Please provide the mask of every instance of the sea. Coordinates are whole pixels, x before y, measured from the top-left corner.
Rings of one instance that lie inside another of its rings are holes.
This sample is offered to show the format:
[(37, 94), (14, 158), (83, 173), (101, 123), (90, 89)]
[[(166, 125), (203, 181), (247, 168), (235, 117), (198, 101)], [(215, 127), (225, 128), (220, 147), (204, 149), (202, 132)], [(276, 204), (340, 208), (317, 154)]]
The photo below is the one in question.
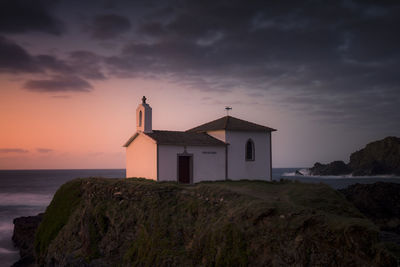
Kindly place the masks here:
[[(53, 196), (56, 191), (61, 185), (74, 178), (83, 177), (125, 178), (125, 169), (92, 169), (88, 170), (80, 169), (78, 170), (0, 170), (0, 267), (6, 266), (10, 266), (19, 259), (19, 251), (14, 247), (11, 239), (13, 231), (13, 219), (22, 216), (32, 216), (45, 211)], [(400, 183), (400, 178), (391, 176), (371, 177), (331, 176), (323, 177), (313, 176), (309, 176), (306, 170), (301, 168), (273, 168), (272, 175), (274, 180), (287, 179), (310, 183), (324, 183), (335, 189), (345, 188), (351, 184), (360, 183), (373, 183), (380, 181)], [(303, 176), (296, 175), (295, 171), (301, 169)]]

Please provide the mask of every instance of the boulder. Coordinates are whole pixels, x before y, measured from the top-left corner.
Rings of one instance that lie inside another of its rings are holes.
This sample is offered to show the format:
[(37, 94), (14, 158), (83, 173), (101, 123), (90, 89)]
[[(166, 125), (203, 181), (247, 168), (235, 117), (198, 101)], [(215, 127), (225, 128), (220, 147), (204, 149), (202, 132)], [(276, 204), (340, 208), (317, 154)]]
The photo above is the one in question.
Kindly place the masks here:
[(41, 213), (36, 216), (31, 216), (15, 218), (13, 221), (14, 225), (14, 230), (12, 238), (14, 244), (20, 251), (20, 255), (21, 259), (18, 262), (14, 263), (13, 267), (22, 266), (34, 266), (35, 259), (34, 256), (34, 246), (35, 234), (38, 227), (41, 222), (43, 217), (43, 213)]
[(295, 175), (300, 176), (304, 176), (303, 173), (300, 172), (300, 170), (296, 170), (295, 173)]

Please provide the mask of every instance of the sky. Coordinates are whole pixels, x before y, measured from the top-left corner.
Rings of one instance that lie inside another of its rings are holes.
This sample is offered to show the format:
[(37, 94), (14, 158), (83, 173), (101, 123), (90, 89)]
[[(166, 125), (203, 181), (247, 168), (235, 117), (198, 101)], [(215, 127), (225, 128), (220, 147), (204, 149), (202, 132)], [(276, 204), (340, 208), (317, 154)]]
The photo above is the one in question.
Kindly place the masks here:
[(153, 130), (185, 130), (226, 115), (225, 105), (233, 108), (229, 115), (277, 129), (273, 134), (273, 167), (309, 167), (315, 163), (336, 160), (348, 161), (349, 155), (369, 142), (389, 136), (399, 136), (400, 130), (400, 3), (396, 1), (349, 0), (261, 1), (208, 1), (150, 0), (144, 1), (0, 0), (0, 169), (125, 168), (125, 151), (122, 145), (136, 131), (135, 110), (144, 94), (153, 109)]

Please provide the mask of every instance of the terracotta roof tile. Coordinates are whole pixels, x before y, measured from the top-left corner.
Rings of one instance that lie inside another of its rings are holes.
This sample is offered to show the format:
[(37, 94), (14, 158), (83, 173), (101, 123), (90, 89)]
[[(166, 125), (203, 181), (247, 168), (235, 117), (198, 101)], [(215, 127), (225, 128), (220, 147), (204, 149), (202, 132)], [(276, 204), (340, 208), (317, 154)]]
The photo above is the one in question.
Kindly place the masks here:
[[(229, 116), (226, 116), (221, 118), (201, 125), (183, 132), (184, 131), (172, 131), (154, 130), (150, 133), (143, 133), (145, 134), (157, 142), (157, 144), (168, 145), (181, 145), (204, 146), (224, 146), (226, 143), (207, 134), (207, 131), (219, 130), (242, 131), (256, 131), (269, 132), (276, 131), (275, 129), (264, 126)], [(123, 145), (126, 147), (137, 137), (138, 133), (136, 133)]]
[(197, 133), (216, 130), (221, 130), (242, 131), (265, 131), (269, 132), (276, 131), (276, 129), (271, 128), (250, 122), (233, 117), (229, 116), (226, 116), (221, 118), (201, 125), (188, 130), (186, 132), (199, 132)]
[(137, 132), (135, 133), (127, 140), (123, 146), (124, 147), (128, 147), (129, 145), (139, 134)]
[[(177, 145), (198, 146), (225, 146), (226, 143), (209, 135), (205, 133), (196, 133), (177, 131), (154, 130), (150, 133), (143, 133), (145, 134), (157, 142), (157, 144), (164, 145)], [(125, 144), (124, 147), (127, 147), (135, 139), (138, 134), (134, 134)]]
[(156, 130), (151, 133), (145, 133), (150, 137), (155, 140), (158, 144), (169, 145), (167, 144), (176, 145), (183, 145), (204, 146), (224, 146), (227, 144), (222, 141), (211, 136), (205, 133), (194, 133), (178, 131), (164, 131)]

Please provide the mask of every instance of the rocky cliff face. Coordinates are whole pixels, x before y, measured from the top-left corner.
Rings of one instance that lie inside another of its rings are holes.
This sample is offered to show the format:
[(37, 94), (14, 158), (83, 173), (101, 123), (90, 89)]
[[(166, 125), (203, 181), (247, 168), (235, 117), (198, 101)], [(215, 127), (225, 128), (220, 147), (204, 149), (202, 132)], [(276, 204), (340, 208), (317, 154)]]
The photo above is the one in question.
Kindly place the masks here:
[(187, 186), (170, 183), (159, 183), (135, 179), (92, 179), (76, 179), (62, 186), (55, 195), (45, 214), (36, 234), (35, 245), (36, 263), (45, 266), (130, 266), (134, 265), (163, 266), (247, 265), (258, 266), (281, 266), (285, 265), (316, 266), (396, 266), (396, 260), (379, 242), (377, 229), (337, 192), (324, 185), (285, 182), (275, 183), (242, 181), (205, 183)]
[(35, 216), (20, 217), (13, 220), (14, 224), (14, 231), (12, 239), (15, 245), (20, 251), (20, 255), (21, 259), (13, 265), (13, 267), (24, 266), (34, 266), (35, 261), (34, 252), (34, 246), (35, 234), (40, 223), (43, 217), (43, 213), (42, 213)]
[(313, 167), (309, 169), (311, 175), (344, 175), (351, 174), (355, 176), (391, 175), (393, 174), (400, 176), (400, 138), (394, 137), (387, 137), (381, 140), (370, 143), (364, 148), (351, 154), (349, 164), (346, 164), (342, 161), (337, 161), (327, 164), (316, 163)]
[(350, 159), (349, 165), (353, 170), (353, 175), (370, 175), (393, 174), (400, 175), (400, 138), (394, 137), (388, 137), (382, 140), (370, 143), (364, 148), (358, 151), (351, 154)]

